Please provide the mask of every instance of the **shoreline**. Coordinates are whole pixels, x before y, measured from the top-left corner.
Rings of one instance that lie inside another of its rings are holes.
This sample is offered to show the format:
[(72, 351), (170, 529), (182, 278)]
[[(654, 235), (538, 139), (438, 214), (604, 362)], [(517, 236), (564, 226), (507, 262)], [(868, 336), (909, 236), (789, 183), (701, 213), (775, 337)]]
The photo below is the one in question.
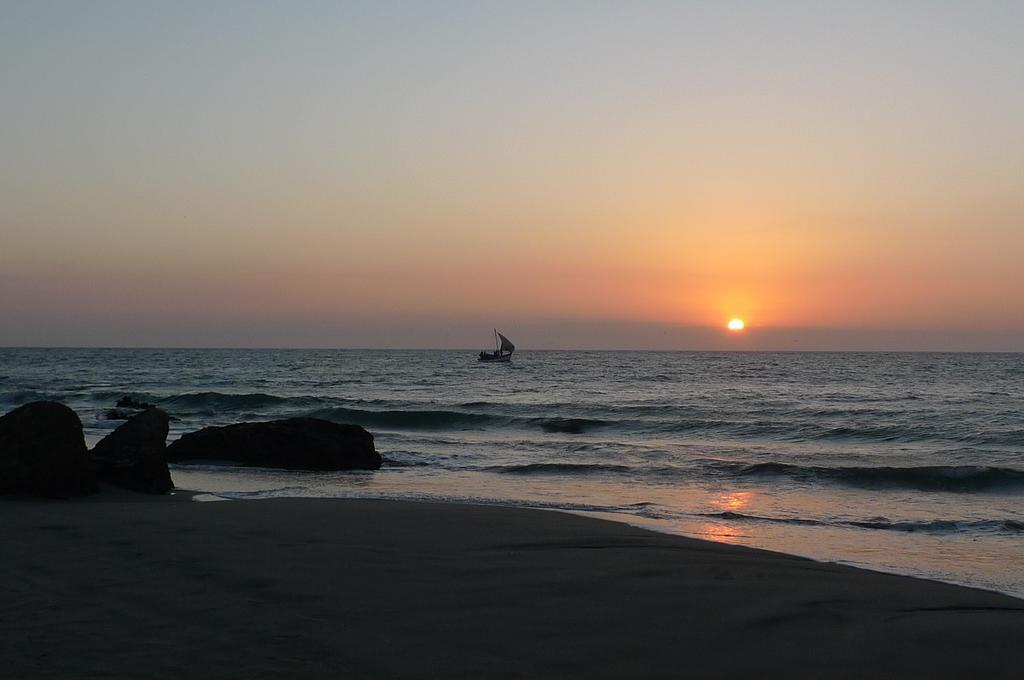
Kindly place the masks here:
[(1024, 660), (1024, 601), (999, 593), (642, 529), (608, 519), (516, 507), (367, 499), (261, 499), (228, 503), (193, 502), (194, 492), (179, 491), (166, 498), (111, 492), (76, 501), (3, 500), (0, 505), (5, 543), (0, 607), (16, 614), (1, 626), (0, 652), (15, 677), (82, 677), (105, 670), (106, 677), (307, 677), (327, 675), (366, 677), (717, 677), (739, 672), (773, 672), (794, 677), (860, 677), (870, 672), (902, 677), (1016, 677)]
[(1024, 603), (1024, 595), (1020, 595), (974, 584), (965, 581), (945, 580), (898, 570), (895, 566), (891, 570), (875, 567), (870, 564), (852, 560), (819, 558), (809, 554), (803, 554), (742, 543), (719, 541), (702, 537), (698, 534), (672, 531), (654, 520), (649, 522), (617, 520), (613, 513), (537, 508), (537, 509), (555, 511), (623, 524), (636, 529), (710, 543), (716, 543), (808, 560), (823, 564), (832, 564), (877, 574), (897, 576), (997, 594), (1017, 600)]
[[(400, 492), (360, 493), (316, 496), (284, 495), (250, 496), (248, 491), (194, 491), (195, 494), (212, 496), (208, 500), (268, 500), (274, 498), (305, 498), (379, 500), (418, 503), (449, 503), (461, 505), (505, 508), (518, 508), (559, 512), (619, 523), (636, 529), (697, 540), (745, 547), (827, 563), (833, 563), (878, 573), (903, 576), (996, 593), (1024, 601), (1024, 590), (980, 578), (972, 580), (970, 575), (955, 571), (931, 573), (909, 564), (866, 560), (847, 545), (847, 551), (812, 549), (802, 552), (790, 549), (792, 539), (783, 546), (742, 533), (731, 534), (729, 538), (719, 540), (707, 537), (708, 532), (698, 530), (700, 524), (709, 521), (709, 516), (700, 514), (690, 515), (687, 519), (688, 524), (681, 524), (680, 518), (650, 517), (631, 512), (614, 510), (570, 501), (538, 501), (527, 498), (440, 495), (427, 489), (419, 492), (406, 489)], [(914, 532), (882, 532), (876, 534), (876, 538), (897, 541)], [(848, 531), (862, 531), (851, 527), (797, 527), (801, 530)], [(172, 469), (176, 474), (189, 467), (178, 466)], [(741, 526), (734, 528), (738, 532), (746, 530)]]
[[(184, 497), (177, 500), (205, 503), (214, 502), (256, 502), (270, 500), (375, 501), (432, 505), (436, 504), (488, 508), (505, 508), (564, 514), (623, 525), (632, 529), (707, 543), (731, 546), (817, 562), (823, 564), (831, 564), (879, 574), (904, 577), (997, 594), (1024, 602), (1024, 596), (965, 582), (950, 581), (900, 571), (875, 568), (868, 564), (838, 559), (821, 559), (808, 554), (803, 554), (742, 543), (703, 538), (698, 534), (671, 530), (669, 525), (657, 519), (645, 518), (639, 515), (602, 510), (575, 509), (570, 507), (545, 506), (524, 501), (519, 504), (513, 500), (496, 500), (489, 502), (474, 498), (446, 498), (442, 500), (429, 496), (417, 496), (397, 497), (385, 495), (333, 496), (316, 497), (302, 496), (282, 496), (247, 498), (235, 498), (215, 492), (176, 488), (172, 495)], [(104, 494), (110, 492), (123, 493), (113, 487), (105, 487)]]

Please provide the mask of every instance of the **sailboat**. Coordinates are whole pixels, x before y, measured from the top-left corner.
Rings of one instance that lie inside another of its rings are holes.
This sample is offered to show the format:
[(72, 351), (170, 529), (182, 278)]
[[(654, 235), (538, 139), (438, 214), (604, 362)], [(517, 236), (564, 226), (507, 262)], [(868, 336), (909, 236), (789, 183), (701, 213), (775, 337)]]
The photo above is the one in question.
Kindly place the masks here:
[(478, 360), (484, 362), (510, 362), (515, 346), (510, 340), (495, 329), (494, 330), (496, 350), (492, 352), (488, 351), (482, 351), (479, 353)]

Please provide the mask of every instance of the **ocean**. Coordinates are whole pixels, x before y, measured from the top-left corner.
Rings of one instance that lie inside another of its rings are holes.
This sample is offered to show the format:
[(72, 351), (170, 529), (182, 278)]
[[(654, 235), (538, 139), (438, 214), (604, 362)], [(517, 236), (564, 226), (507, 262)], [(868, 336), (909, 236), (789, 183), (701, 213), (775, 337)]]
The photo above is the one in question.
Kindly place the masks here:
[(326, 350), (0, 349), (0, 412), (40, 398), (64, 402), (80, 413), (90, 445), (120, 424), (103, 416), (124, 395), (155, 403), (172, 415), (171, 439), (204, 426), (305, 415), (364, 426), (373, 433), (385, 463), (381, 471), (322, 473), (260, 469), (213, 464), (171, 466), (176, 486), (201, 492), (206, 500), (289, 496), (398, 498), (524, 506), (587, 513), (652, 529), (995, 590), (1024, 597), (1024, 354), (612, 352), (521, 351), (510, 365), (477, 363), (475, 351)]

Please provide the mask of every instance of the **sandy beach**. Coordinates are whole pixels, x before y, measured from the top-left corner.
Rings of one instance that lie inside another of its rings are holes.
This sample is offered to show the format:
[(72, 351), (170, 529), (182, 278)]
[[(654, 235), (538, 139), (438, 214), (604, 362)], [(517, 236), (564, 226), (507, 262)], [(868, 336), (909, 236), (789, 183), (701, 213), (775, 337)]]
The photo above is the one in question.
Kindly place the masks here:
[(1024, 661), (1024, 601), (988, 592), (823, 563), (785, 555), (649, 532), (613, 522), (539, 510), (389, 501), (292, 499), (199, 503), (182, 493), (163, 498), (114, 492), (79, 501), (3, 500), (0, 504), (3, 550), (0, 562), (0, 657), (10, 678), (557, 677), (728, 677), (755, 672), (773, 677), (1018, 677)]

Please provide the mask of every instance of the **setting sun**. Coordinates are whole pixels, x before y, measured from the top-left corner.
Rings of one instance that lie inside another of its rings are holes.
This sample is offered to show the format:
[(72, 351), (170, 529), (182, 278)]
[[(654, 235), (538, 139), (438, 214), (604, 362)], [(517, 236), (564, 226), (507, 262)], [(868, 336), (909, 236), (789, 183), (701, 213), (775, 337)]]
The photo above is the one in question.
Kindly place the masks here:
[(743, 320), (738, 318), (733, 318), (728, 322), (727, 326), (729, 330), (735, 331), (739, 331), (745, 329), (745, 324)]

